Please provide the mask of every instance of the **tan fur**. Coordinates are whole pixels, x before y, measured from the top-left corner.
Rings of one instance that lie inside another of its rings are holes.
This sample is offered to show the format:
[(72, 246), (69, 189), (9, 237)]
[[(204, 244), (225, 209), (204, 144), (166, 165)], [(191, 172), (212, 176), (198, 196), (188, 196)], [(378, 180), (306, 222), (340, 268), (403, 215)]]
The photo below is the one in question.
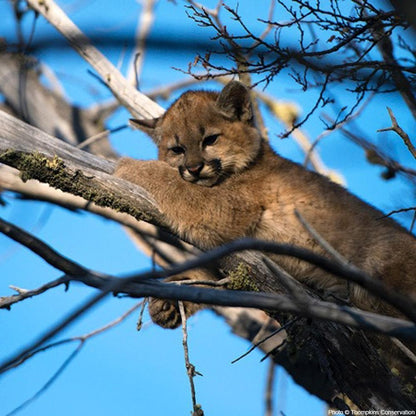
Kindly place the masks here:
[[(414, 273), (416, 269), (416, 239), (392, 220), (383, 217), (382, 213), (325, 178), (275, 154), (267, 142), (262, 139), (252, 122), (247, 90), (239, 82), (231, 82), (220, 94), (200, 91), (186, 92), (173, 104), (161, 119), (150, 122), (135, 121), (153, 137), (159, 148), (159, 161), (138, 161), (126, 158), (121, 160), (116, 170), (116, 175), (139, 185), (152, 193), (175, 233), (205, 250), (243, 237), (251, 237), (304, 247), (323, 255), (327, 255), (300, 223), (294, 213), (295, 209), (340, 253), (352, 263), (377, 279), (381, 279), (393, 289), (416, 297)], [(341, 297), (347, 296), (346, 283), (313, 266), (294, 259), (274, 256), (275, 260), (298, 280)], [(350, 295), (352, 303), (360, 307), (398, 315), (395, 311), (369, 298), (362, 290), (355, 288)], [(164, 326), (169, 326), (164, 320), (167, 316), (157, 312), (165, 307), (163, 301), (153, 301), (150, 311), (155, 321)]]

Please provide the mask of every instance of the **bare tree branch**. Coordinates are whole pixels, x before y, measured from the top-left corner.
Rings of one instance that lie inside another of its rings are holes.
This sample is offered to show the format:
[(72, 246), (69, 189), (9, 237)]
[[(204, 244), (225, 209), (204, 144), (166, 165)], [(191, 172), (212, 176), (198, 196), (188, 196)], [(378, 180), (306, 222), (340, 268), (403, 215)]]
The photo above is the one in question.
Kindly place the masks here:
[[(330, 86), (341, 86), (347, 82), (351, 85), (344, 92), (355, 94), (355, 103), (343, 107), (335, 121), (342, 123), (351, 115), (367, 93), (397, 91), (402, 94), (407, 104), (412, 108), (414, 100), (410, 86), (416, 72), (415, 56), (410, 45), (401, 37), (401, 30), (406, 29), (408, 25), (404, 18), (381, 3), (365, 1), (354, 1), (349, 11), (341, 10), (337, 1), (324, 3), (295, 0), (289, 3), (282, 0), (277, 0), (276, 4), (278, 20), (260, 20), (269, 32), (270, 25), (273, 28), (269, 36), (257, 35), (247, 24), (240, 14), (238, 8), (223, 7), (228, 14), (227, 18), (238, 23), (240, 27), (232, 33), (224, 23), (218, 19), (218, 15), (198, 4), (192, 6), (192, 17), (199, 26), (207, 27), (217, 35), (213, 39), (219, 43), (214, 45), (211, 53), (198, 55), (198, 62), (206, 71), (205, 78), (213, 78), (218, 76), (253, 73), (267, 83), (286, 70), (302, 90), (317, 90), (316, 99), (308, 114), (312, 114), (318, 108), (333, 102), (329, 92)], [(218, 57), (224, 56), (234, 60), (238, 54), (249, 57), (244, 68), (225, 66)], [(403, 59), (396, 59), (393, 55), (392, 39), (410, 53)], [(190, 65), (187, 72), (201, 80), (201, 75), (193, 72)], [(296, 45), (288, 42), (294, 35), (297, 41)], [(382, 59), (374, 51), (378, 46), (381, 51)], [(306, 117), (295, 126), (298, 127), (309, 118)]]
[(5, 415), (10, 416), (14, 415), (18, 413), (29, 405), (37, 399), (48, 390), (57, 379), (61, 376), (64, 371), (69, 365), (76, 357), (82, 349), (83, 345), (81, 342), (77, 347), (65, 360), (55, 372), (47, 381), (33, 396), (26, 400), (17, 407), (10, 412)]
[(100, 328), (96, 329), (89, 333), (83, 335), (65, 339), (52, 344), (47, 345), (36, 350), (24, 357), (14, 367), (19, 365), (28, 359), (39, 353), (64, 344), (75, 342), (79, 342), (77, 347), (65, 360), (61, 365), (42, 387), (31, 397), (7, 414), (6, 416), (11, 416), (16, 414), (22, 410), (46, 392), (47, 389), (52, 385), (68, 366), (76, 357), (85, 345), (86, 341), (114, 327), (122, 322), (140, 307), (143, 302), (139, 302), (116, 319)]
[(36, 0), (27, 0), (28, 5), (44, 17), (69, 41), (71, 45), (82, 57), (88, 61), (101, 77), (103, 81), (111, 90), (116, 98), (136, 117), (140, 117), (149, 118), (158, 116), (163, 113), (163, 109), (156, 103), (137, 91), (133, 87), (107, 59), (92, 45), (90, 41), (57, 5), (53, 0), (44, 0), (40, 2)]
[[(400, 136), (410, 152), (415, 159), (416, 159), (416, 149), (411, 141), (409, 136), (399, 125), (397, 121), (391, 108), (387, 107), (392, 123), (392, 126), (390, 127), (377, 130), (378, 132), (393, 131), (397, 133)], [(416, 112), (416, 107), (415, 110)]]
[[(41, 294), (47, 291), (52, 288), (59, 286), (63, 284), (67, 285), (71, 280), (68, 276), (64, 276), (52, 281), (47, 283), (36, 289), (30, 290), (23, 289), (18, 289), (13, 286), (9, 286), (13, 289), (18, 291), (17, 295), (6, 296), (0, 297), (0, 309), (10, 309), (12, 305), (21, 301)], [(0, 220), (1, 223), (0, 228), (2, 228), (3, 224), (1, 218)]]
[[(278, 310), (310, 317), (341, 322), (353, 327), (369, 328), (373, 331), (379, 331), (404, 339), (416, 339), (416, 327), (408, 322), (396, 319), (383, 317), (349, 308), (317, 301), (309, 305), (304, 304), (300, 307), (289, 298), (283, 295), (274, 295), (253, 292), (223, 291), (201, 288), (180, 286), (147, 280), (152, 277), (162, 277), (180, 272), (189, 267), (200, 266), (192, 260), (182, 265), (175, 266), (167, 272), (158, 272), (148, 273), (121, 279), (115, 279), (109, 276), (105, 279), (98, 279), (91, 275), (87, 275), (81, 281), (88, 285), (100, 288), (102, 291), (53, 327), (45, 334), (14, 356), (6, 360), (0, 367), (0, 372), (6, 371), (42, 345), (104, 297), (110, 291), (124, 292), (134, 297), (153, 296), (171, 299), (180, 299), (213, 304), (255, 307), (270, 310)], [(372, 393), (377, 395), (377, 391)], [(344, 349), (343, 354), (347, 353)]]
[(127, 73), (127, 78), (137, 89), (139, 86), (139, 81), (143, 65), (146, 45), (146, 41), (149, 35), (154, 19), (154, 11), (157, 0), (146, 0), (142, 2), (142, 9), (137, 26), (135, 38), (135, 47), (133, 51), (133, 59), (130, 65), (128, 75)]
[[(382, 330), (388, 328), (386, 333), (392, 334), (396, 331), (395, 324), (400, 324), (398, 329), (399, 337), (416, 337), (416, 333), (413, 334), (411, 329), (416, 326), (409, 322), (398, 319), (385, 317), (351, 308), (318, 301), (308, 304), (297, 305), (282, 295), (271, 295), (264, 293), (206, 289), (158, 282), (154, 280), (174, 275), (209, 264), (233, 252), (253, 249), (278, 253), (290, 253), (294, 256), (301, 258), (307, 256), (322, 264), (332, 264), (328, 260), (305, 250), (292, 247), (249, 239), (236, 241), (203, 254), (197, 258), (190, 259), (181, 264), (174, 265), (170, 269), (159, 271), (153, 271), (118, 279), (79, 267), (78, 265), (62, 256), (35, 237), (31, 235), (31, 242), (27, 244), (29, 234), (8, 223), (1, 228), (12, 238), (25, 244), (30, 250), (33, 244), (34, 252), (43, 258), (41, 247), (45, 249), (45, 256), (52, 265), (62, 271), (71, 275), (72, 279), (100, 289), (105, 293), (114, 292), (123, 292), (135, 297), (143, 297), (152, 296), (228, 306), (243, 306), (274, 310), (280, 310), (301, 312), (302, 316), (311, 316), (338, 321), (348, 325), (363, 327), (374, 330)], [(357, 314), (364, 321), (359, 323), (356, 318), (350, 318)]]
[[(152, 197), (147, 193), (111, 175), (114, 169), (114, 163), (92, 155), (75, 148), (38, 130), (3, 112), (0, 112), (0, 127), (2, 131), (0, 135), (0, 162), (4, 163), (19, 169), (26, 180), (33, 178), (47, 183), (64, 191), (80, 196), (101, 206), (110, 206), (122, 212), (127, 212), (138, 219), (155, 219), (162, 227), (164, 222), (162, 213), (158, 212)], [(144, 204), (138, 209), (132, 209), (140, 199)]]
[(197, 403), (196, 398), (196, 393), (195, 389), (194, 380), (193, 380), (196, 375), (202, 375), (196, 370), (194, 365), (190, 363), (189, 356), (188, 340), (187, 323), (187, 319), (184, 306), (182, 301), (178, 301), (182, 324), (182, 331), (183, 335), (182, 342), (184, 353), (185, 366), (187, 371), (187, 375), (189, 380), (190, 386), (192, 403), (193, 409), (192, 416), (203, 416), (204, 414), (201, 406)]
[[(395, 160), (376, 146), (369, 140), (346, 128), (340, 127), (339, 129), (343, 134), (348, 139), (359, 146), (365, 151), (366, 157), (369, 163), (386, 167), (387, 172), (383, 173), (383, 177), (387, 179), (393, 178), (396, 173), (401, 174), (413, 185), (416, 183), (416, 170), (402, 165)], [(332, 118), (324, 114), (324, 118), (330, 120), (328, 121), (333, 122)]]
[(275, 374), (276, 369), (273, 360), (269, 360), (269, 365), (267, 379), (265, 394), (265, 416), (273, 416), (273, 400), (274, 396), (273, 393)]

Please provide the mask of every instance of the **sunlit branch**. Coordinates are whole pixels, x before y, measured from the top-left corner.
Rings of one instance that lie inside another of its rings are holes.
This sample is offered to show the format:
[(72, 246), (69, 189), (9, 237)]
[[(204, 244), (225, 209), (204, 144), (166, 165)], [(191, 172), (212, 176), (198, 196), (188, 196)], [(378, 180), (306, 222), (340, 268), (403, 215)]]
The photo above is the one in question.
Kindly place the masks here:
[(70, 43), (73, 48), (85, 59), (90, 63), (93, 68), (97, 71), (101, 78), (123, 105), (136, 117), (155, 117), (163, 114), (163, 109), (157, 104), (136, 90), (120, 73), (104, 55), (94, 47), (90, 41), (59, 7), (53, 0), (43, 0), (40, 2), (36, 0), (27, 0), (28, 5), (40, 14), (54, 26)]
[(154, 18), (154, 11), (157, 0), (146, 0), (142, 2), (142, 9), (138, 20), (135, 38), (135, 47), (132, 53), (134, 55), (128, 71), (127, 79), (133, 84), (135, 88), (139, 88), (139, 82), (144, 62), (144, 57), (146, 50), (146, 42), (153, 24)]

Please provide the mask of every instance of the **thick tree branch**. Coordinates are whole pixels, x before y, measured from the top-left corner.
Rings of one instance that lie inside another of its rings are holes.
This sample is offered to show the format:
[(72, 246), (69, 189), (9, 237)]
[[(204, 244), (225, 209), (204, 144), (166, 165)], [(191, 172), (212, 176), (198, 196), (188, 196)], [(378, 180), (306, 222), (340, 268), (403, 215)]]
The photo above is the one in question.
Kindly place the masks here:
[[(19, 169), (24, 180), (36, 179), (49, 184), (63, 191), (77, 195), (100, 206), (109, 206), (119, 211), (128, 213), (136, 218), (155, 222), (164, 227), (165, 223), (163, 216), (158, 210), (152, 197), (143, 190), (111, 175), (114, 169), (114, 163), (82, 151), (44, 133), (5, 113), (0, 111), (0, 162)], [(140, 201), (140, 207), (135, 207), (138, 201)]]
[(71, 45), (98, 73), (117, 99), (136, 117), (150, 118), (158, 116), (162, 114), (164, 110), (157, 104), (136, 90), (132, 86), (120, 73), (92, 44), (86, 35), (73, 23), (56, 3), (51, 0), (27, 0), (28, 5), (45, 18), (68, 40)]

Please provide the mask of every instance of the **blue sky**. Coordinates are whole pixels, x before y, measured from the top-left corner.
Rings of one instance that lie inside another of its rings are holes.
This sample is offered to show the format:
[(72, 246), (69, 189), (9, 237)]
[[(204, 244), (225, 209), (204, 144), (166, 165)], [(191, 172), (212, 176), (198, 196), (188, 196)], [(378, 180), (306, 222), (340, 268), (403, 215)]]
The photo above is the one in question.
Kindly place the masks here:
[[(180, 330), (169, 331), (150, 325), (136, 333), (135, 326), (137, 313), (119, 326), (89, 341), (75, 360), (45, 394), (21, 412), (21, 416), (92, 414), (108, 415), (189, 414), (191, 407), (190, 394), (184, 366)], [(249, 348), (248, 343), (232, 335), (221, 319), (206, 310), (189, 320), (189, 337), (191, 361), (204, 376), (196, 378), (197, 398), (208, 416), (231, 414), (243, 416), (262, 415), (264, 406), (263, 397), (268, 363), (260, 363), (261, 353), (254, 352), (234, 365), (230, 362)], [(0, 215), (33, 233), (66, 256), (90, 268), (118, 275), (151, 267), (148, 259), (137, 251), (122, 228), (111, 222), (84, 213), (73, 213), (40, 203), (18, 201), (14, 195), (6, 194), (7, 207), (0, 207)], [(3, 335), (0, 345), (0, 358), (6, 357), (32, 340), (95, 293), (82, 285), (72, 284), (68, 293), (60, 287), (41, 296), (14, 306), (11, 312), (0, 310), (0, 328)], [(385, 211), (406, 205), (413, 197), (405, 185), (396, 180), (387, 183), (379, 180), (380, 168), (368, 165), (361, 150), (334, 133), (319, 146), (320, 154), (328, 166), (343, 173), (350, 190)], [(36, 392), (60, 366), (77, 344), (70, 344), (41, 354), (24, 365), (0, 378), (0, 416), (6, 414)], [(81, 28), (92, 34), (126, 34), (133, 37), (139, 5), (133, 0), (107, 1), (79, 1), (60, 2)], [(61, 275), (27, 250), (0, 235), (0, 296), (11, 294), (10, 284), (24, 288), (34, 288)], [(88, 65), (67, 48), (61, 50), (46, 49), (38, 55), (58, 74), (71, 101), (85, 107), (110, 97), (109, 93), (87, 73)], [(184, 75), (173, 68), (186, 68), (196, 51), (150, 49), (147, 53), (141, 84), (144, 91), (163, 84), (183, 79)], [(188, 19), (182, 2), (160, 1), (157, 7), (155, 24), (151, 36), (169, 36), (181, 39), (196, 39), (206, 36), (206, 32)], [(322, 414), (324, 405), (297, 386), (279, 368), (276, 379), (276, 408), (289, 416)], [(356, 126), (373, 136), (376, 143), (385, 140), (388, 148), (406, 164), (411, 165), (412, 161), (398, 139), (386, 134), (376, 136), (375, 130), (390, 125), (385, 106), (394, 107), (399, 98), (391, 95), (373, 103)], [(118, 317), (134, 304), (136, 300), (108, 298), (62, 333), (57, 339), (78, 335), (91, 331)], [(111, 137), (113, 145), (120, 153), (139, 158), (155, 158), (156, 151), (151, 141), (138, 133), (123, 130)], [(296, 100), (302, 108), (308, 108), (312, 99), (311, 94), (303, 94), (280, 77), (268, 87), (267, 93), (289, 100)], [(279, 153), (300, 162), (303, 158), (301, 151), (291, 139), (282, 140), (277, 137), (283, 127), (267, 117), (272, 143)], [(8, 0), (0, 0), (1, 36), (12, 40), (15, 30)], [(240, 1), (240, 9), (244, 16), (259, 16), (260, 2), (264, 9), (261, 17), (267, 17), (268, 2)], [(313, 140), (322, 132), (323, 126), (318, 113), (305, 127)], [(55, 31), (40, 17), (36, 25), (35, 38)], [(126, 122), (128, 114), (121, 110), (109, 122), (109, 127), (115, 127)], [(103, 51), (116, 64), (124, 52), (114, 47)], [(399, 117), (405, 127), (416, 127), (405, 110)], [(409, 217), (401, 217), (404, 224), (408, 223)], [(30, 23), (32, 17), (27, 16), (24, 23)]]

